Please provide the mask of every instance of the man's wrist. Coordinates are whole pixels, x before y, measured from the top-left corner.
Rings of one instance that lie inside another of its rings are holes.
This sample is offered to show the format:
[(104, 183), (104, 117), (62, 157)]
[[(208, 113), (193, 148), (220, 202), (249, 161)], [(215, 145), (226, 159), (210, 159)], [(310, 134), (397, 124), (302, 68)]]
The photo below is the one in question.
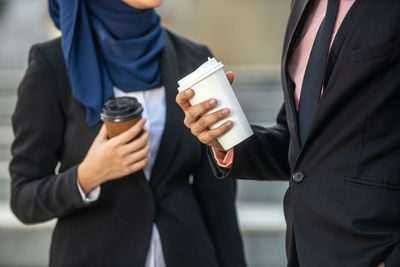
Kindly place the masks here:
[(217, 150), (216, 148), (212, 147), (212, 150), (214, 158), (219, 166), (223, 168), (231, 168), (233, 161), (233, 148), (227, 151), (223, 150)]
[(221, 147), (220, 148), (216, 147), (211, 147), (213, 151), (214, 150), (220, 152), (228, 152), (225, 150)]

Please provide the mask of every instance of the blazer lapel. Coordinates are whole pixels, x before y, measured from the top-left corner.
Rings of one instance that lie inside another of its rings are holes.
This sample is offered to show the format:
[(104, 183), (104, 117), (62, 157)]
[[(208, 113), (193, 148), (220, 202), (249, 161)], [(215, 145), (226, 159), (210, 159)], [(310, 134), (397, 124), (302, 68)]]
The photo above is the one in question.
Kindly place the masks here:
[(168, 33), (164, 31), (165, 37), (165, 47), (161, 56), (161, 66), (162, 76), (166, 93), (166, 119), (165, 126), (156, 160), (152, 172), (150, 182), (153, 187), (157, 186), (173, 159), (174, 152), (179, 142), (183, 129), (183, 125), (184, 115), (182, 111), (175, 101), (176, 96), (178, 92), (177, 89), (177, 81), (183, 77), (178, 77), (179, 73), (178, 64), (174, 47), (169, 37)]
[(294, 99), (294, 85), (291, 80), (287, 71), (289, 59), (292, 51), (300, 32), (301, 32), (302, 26), (305, 16), (306, 7), (310, 6), (312, 1), (308, 0), (299, 0), (294, 2), (290, 15), (287, 27), (283, 49), (282, 61), (281, 76), (283, 89), (285, 100), (285, 106), (287, 117), (289, 130), (292, 138), (293, 143), (298, 150), (300, 150), (300, 142), (298, 128), (297, 116), (297, 112)]

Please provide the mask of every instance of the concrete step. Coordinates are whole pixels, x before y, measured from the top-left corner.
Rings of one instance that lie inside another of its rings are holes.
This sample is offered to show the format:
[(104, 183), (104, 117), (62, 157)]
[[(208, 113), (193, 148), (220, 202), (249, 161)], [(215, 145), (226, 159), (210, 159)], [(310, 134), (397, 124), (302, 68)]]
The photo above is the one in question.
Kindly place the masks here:
[(3, 202), (8, 202), (10, 198), (10, 180), (8, 179), (0, 179), (0, 203)]
[(16, 95), (16, 92), (19, 84), (22, 79), (24, 72), (23, 70), (13, 70), (1, 69), (0, 67), (0, 82), (1, 80), (0, 87), (0, 96), (6, 95), (10, 95), (11, 96)]
[(0, 146), (9, 146), (12, 142), (14, 137), (13, 136), (13, 132), (11, 126), (12, 125), (0, 125)]
[[(8, 144), (1, 144), (1, 140), (0, 142), (0, 161), (9, 161), (11, 158), (10, 145)], [(1, 133), (0, 135), (1, 137)]]
[(8, 161), (3, 161), (0, 161), (0, 203), (4, 202), (8, 202), (10, 197), (10, 181), (8, 169)]
[(17, 98), (16, 95), (1, 95), (0, 98), (0, 116), (3, 117), (10, 117), (12, 114), (14, 110)]
[(3, 180), (7, 180), (9, 179), (8, 162), (9, 161), (3, 161), (5, 160), (1, 161), (0, 159), (0, 181)]
[(251, 202), (238, 202), (237, 207), (238, 217), (241, 230), (245, 234), (250, 234), (283, 233), (286, 229), (282, 203)]
[(244, 202), (249, 202), (254, 203), (252, 202), (269, 203), (283, 203), (283, 198), (287, 188), (288, 188), (288, 182), (278, 181), (260, 181), (242, 180), (238, 180), (237, 200), (239, 203)]
[(10, 210), (8, 203), (0, 202), (0, 266), (24, 266), (28, 267), (47, 266), (50, 244), (50, 240), (55, 222), (54, 220), (47, 223), (30, 226), (26, 226), (17, 220)]
[[(11, 128), (11, 119), (10, 115), (8, 115), (4, 116), (0, 115), (0, 125), (5, 126), (10, 126)], [(1, 99), (1, 95), (0, 97)]]
[(248, 267), (283, 267), (287, 265), (286, 255), (285, 250), (285, 233), (271, 233), (265, 234), (253, 233), (248, 234), (243, 234), (243, 243)]
[(249, 267), (282, 267), (286, 265), (285, 246), (285, 223), (282, 204), (263, 203), (251, 202), (241, 202), (239, 201), (237, 205), (239, 224), (241, 229), (246, 258)]
[(12, 230), (14, 231), (0, 229), (0, 266), (5, 267), (43, 267), (48, 266), (48, 262), (50, 247), (50, 241), (52, 233), (52, 229), (41, 229), (31, 230), (30, 228), (27, 230)]

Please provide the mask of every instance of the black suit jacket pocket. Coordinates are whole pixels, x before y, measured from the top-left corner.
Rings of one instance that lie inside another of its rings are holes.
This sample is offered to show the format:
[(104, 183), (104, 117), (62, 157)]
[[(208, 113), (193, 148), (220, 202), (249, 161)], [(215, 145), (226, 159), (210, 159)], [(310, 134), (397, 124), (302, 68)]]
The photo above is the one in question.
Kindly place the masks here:
[(396, 41), (394, 42), (393, 42), (382, 44), (368, 48), (364, 49), (354, 50), (351, 53), (351, 62), (355, 63), (370, 60), (377, 59), (385, 57), (394, 56), (400, 56), (400, 41)]
[(346, 193), (348, 197), (352, 200), (359, 202), (371, 207), (391, 207), (389, 206), (397, 207), (400, 203), (400, 185), (396, 184), (391, 184), (375, 180), (362, 179), (357, 177), (345, 177), (344, 181)]

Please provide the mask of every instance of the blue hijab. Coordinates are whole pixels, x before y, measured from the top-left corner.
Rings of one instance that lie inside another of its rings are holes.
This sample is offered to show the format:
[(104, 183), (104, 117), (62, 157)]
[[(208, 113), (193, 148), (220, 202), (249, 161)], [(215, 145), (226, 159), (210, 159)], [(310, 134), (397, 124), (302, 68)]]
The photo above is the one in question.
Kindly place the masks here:
[(50, 15), (55, 25), (62, 32), (61, 43), (73, 95), (81, 103), (86, 107), (86, 120), (89, 126), (93, 126), (99, 122), (103, 103), (114, 95), (113, 86), (125, 92), (140, 91), (155, 88), (161, 86), (162, 82), (159, 59), (159, 55), (164, 47), (164, 38), (159, 17), (153, 9), (136, 9), (119, 0), (49, 0), (49, 7)]

